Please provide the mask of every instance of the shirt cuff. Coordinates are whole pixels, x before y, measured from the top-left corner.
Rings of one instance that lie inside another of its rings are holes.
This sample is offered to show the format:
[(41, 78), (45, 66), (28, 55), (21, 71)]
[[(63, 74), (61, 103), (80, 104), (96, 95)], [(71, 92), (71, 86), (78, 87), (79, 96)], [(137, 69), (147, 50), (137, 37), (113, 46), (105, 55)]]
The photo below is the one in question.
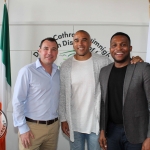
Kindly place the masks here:
[(67, 121), (65, 116), (60, 115), (62, 116), (60, 116), (59, 114), (59, 118), (60, 122), (64, 122)]
[(21, 134), (28, 132), (30, 129), (27, 124), (25, 124), (21, 126), (18, 126), (19, 132)]

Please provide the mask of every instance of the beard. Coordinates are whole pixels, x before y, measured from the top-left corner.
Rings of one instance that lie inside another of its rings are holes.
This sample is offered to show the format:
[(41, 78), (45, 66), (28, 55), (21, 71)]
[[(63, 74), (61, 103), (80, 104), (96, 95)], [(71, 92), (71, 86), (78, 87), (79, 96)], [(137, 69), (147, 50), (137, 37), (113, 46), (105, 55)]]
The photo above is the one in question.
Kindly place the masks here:
[(118, 60), (113, 57), (114, 61), (117, 63), (123, 63), (129, 60), (130, 58), (130, 54), (128, 55), (121, 60)]
[(75, 52), (77, 53), (75, 54), (79, 56), (84, 56), (88, 54), (89, 52), (90, 54), (90, 51), (86, 51), (82, 53)]

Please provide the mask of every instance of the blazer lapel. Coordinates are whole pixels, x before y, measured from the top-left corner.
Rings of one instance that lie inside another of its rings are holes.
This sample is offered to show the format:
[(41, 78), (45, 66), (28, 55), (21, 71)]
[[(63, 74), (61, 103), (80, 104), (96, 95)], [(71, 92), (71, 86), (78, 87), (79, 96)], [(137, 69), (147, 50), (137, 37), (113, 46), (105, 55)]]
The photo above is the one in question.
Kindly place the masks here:
[(106, 68), (105, 77), (102, 79), (104, 79), (103, 86), (104, 84), (104, 89), (105, 93), (104, 94), (104, 100), (106, 100), (107, 96), (108, 88), (108, 84), (110, 73), (114, 64), (115, 63), (111, 63), (110, 66), (109, 64), (107, 70)]
[(128, 65), (125, 76), (123, 90), (123, 106), (124, 104), (128, 90), (132, 77), (134, 70), (136, 65)]

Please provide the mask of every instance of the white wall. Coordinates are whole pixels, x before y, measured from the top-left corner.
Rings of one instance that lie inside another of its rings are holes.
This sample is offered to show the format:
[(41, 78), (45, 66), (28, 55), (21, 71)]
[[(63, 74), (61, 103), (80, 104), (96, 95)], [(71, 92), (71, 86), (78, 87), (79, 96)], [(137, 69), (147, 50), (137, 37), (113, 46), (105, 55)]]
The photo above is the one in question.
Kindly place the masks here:
[(142, 23), (147, 23), (148, 11), (148, 0), (110, 0), (82, 0), (84, 1), (78, 0), (43, 0), (45, 1), (37, 0), (20, 0), (22, 1), (16, 0), (10, 0), (9, 2), (10, 18), (10, 22), (64, 22), (83, 22), (83, 23), (87, 22), (91, 23), (96, 22), (122, 22), (129, 23), (127, 22)]
[[(145, 61), (147, 40), (148, 28), (148, 0), (125, 0), (127, 1), (120, 0), (92, 0), (94, 1), (88, 0), (84, 1), (74, 0), (43, 0), (45, 1), (37, 0), (12, 0), (8, 1), (8, 5), (10, 25), (10, 40), (11, 56), (12, 78), (12, 88), (13, 88), (17, 75), (19, 69), (23, 66), (32, 62), (36, 60), (36, 57), (32, 54), (37, 51), (40, 42), (43, 38), (56, 35), (62, 35), (63, 32), (69, 33), (73, 33), (79, 29), (83, 29), (89, 32), (93, 40), (94, 38), (109, 54), (109, 42), (110, 38), (115, 32), (122, 31), (126, 33), (131, 37), (131, 41), (133, 48), (132, 55), (140, 55)], [(12, 116), (12, 106), (10, 102), (8, 109), (7, 117), (8, 119), (7, 147), (7, 150), (18, 150), (18, 146), (17, 129), (13, 127)], [(69, 50), (73, 50), (72, 45), (62, 45), (66, 42), (63, 41), (72, 41), (72, 37), (64, 38), (58, 39), (58, 41), (61, 45), (59, 49), (58, 60), (57, 58), (56, 64), (60, 65), (61, 62), (68, 58)], [(60, 130), (58, 145), (58, 150), (69, 150), (69, 143), (64, 136)], [(95, 44), (92, 44), (92, 48), (100, 54), (105, 51), (96, 46)], [(0, 24), (2, 19), (3, 1), (0, 1)], [(67, 54), (63, 52), (68, 52)]]

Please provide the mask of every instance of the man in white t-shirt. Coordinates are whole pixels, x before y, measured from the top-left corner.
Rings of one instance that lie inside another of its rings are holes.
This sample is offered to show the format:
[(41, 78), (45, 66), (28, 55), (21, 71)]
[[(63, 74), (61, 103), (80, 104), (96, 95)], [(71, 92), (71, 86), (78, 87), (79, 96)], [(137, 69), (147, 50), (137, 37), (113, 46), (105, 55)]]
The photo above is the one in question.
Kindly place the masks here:
[(91, 45), (91, 39), (89, 34), (85, 30), (80, 30), (75, 33), (73, 40), (73, 46), (76, 53), (75, 55), (67, 59), (62, 65), (60, 71), (61, 88), (60, 92), (59, 115), (61, 123), (62, 131), (70, 138), (70, 142), (71, 150), (84, 150), (85, 144), (85, 140), (87, 140), (87, 144), (88, 150), (101, 150), (98, 142), (99, 134), (99, 130), (100, 108), (100, 99), (101, 93), (100, 89), (99, 76), (101, 68), (111, 63), (110, 59), (107, 57), (99, 55), (100, 54), (91, 53), (89, 49)]
[(99, 129), (100, 99), (100, 93), (99, 75), (101, 68), (107, 65), (111, 62), (107, 57), (96, 54), (89, 51), (91, 44), (91, 39), (89, 34), (85, 31), (82, 30), (75, 33), (73, 40), (73, 46), (76, 52), (76, 54), (65, 61), (62, 65), (60, 70), (61, 86), (60, 101), (59, 108), (59, 112), (61, 124), (62, 129), (65, 134), (70, 137), (71, 150), (75, 150), (76, 149), (80, 150), (84, 150), (85, 140), (87, 140), (87, 145), (89, 150), (99, 150), (100, 148), (98, 141)]

